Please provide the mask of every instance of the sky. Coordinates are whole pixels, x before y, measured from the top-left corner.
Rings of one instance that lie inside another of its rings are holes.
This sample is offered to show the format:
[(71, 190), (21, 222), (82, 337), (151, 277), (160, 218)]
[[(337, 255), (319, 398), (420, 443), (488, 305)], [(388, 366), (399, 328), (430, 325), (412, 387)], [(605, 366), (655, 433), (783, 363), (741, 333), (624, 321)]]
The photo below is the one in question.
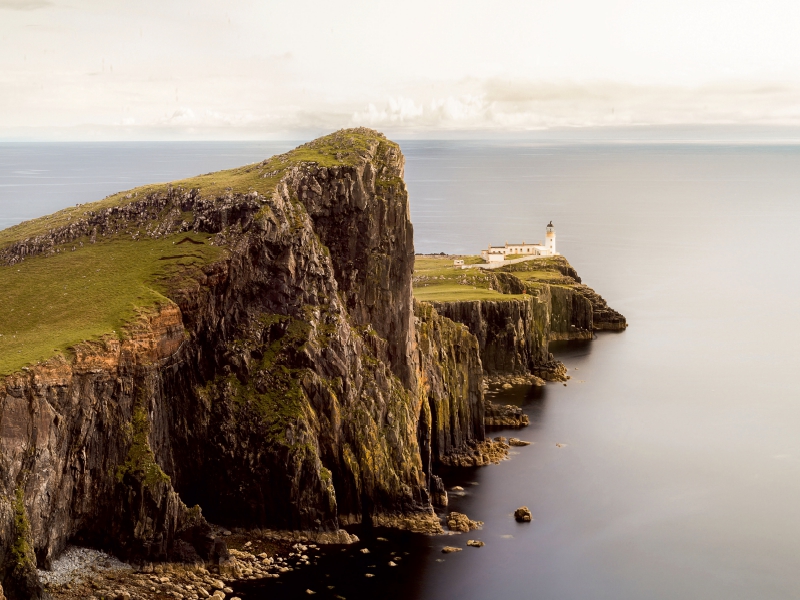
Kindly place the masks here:
[(779, 0), (457, 0), (248, 1), (168, 0), (0, 0), (0, 140), (73, 139), (294, 139), (323, 131), (365, 124), (399, 137), (525, 132), (561, 128), (700, 125), (800, 126), (800, 2)]

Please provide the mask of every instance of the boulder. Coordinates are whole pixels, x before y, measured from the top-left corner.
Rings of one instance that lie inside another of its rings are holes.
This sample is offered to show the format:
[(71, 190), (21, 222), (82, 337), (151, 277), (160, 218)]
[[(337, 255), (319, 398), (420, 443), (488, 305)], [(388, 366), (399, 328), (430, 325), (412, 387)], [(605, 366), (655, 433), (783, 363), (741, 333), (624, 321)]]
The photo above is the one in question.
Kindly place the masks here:
[(519, 522), (528, 522), (532, 521), (532, 515), (530, 511), (527, 506), (523, 506), (519, 508), (514, 512), (514, 518)]

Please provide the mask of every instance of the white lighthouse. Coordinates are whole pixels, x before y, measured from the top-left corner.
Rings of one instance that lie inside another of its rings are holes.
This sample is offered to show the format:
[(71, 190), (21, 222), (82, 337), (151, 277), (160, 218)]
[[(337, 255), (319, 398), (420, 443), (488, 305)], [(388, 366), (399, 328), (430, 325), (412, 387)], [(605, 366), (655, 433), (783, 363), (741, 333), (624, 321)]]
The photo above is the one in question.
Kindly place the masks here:
[(492, 263), (500, 263), (505, 261), (509, 255), (514, 256), (513, 260), (527, 260), (534, 257), (541, 256), (552, 256), (557, 255), (555, 229), (551, 220), (546, 227), (546, 240), (544, 244), (540, 243), (531, 244), (523, 242), (520, 244), (509, 244), (507, 241), (504, 246), (490, 246), (485, 250), (481, 250), (481, 257), (486, 261)]
[(555, 229), (553, 225), (552, 221), (550, 221), (546, 228), (545, 254), (550, 255), (556, 255), (556, 238)]

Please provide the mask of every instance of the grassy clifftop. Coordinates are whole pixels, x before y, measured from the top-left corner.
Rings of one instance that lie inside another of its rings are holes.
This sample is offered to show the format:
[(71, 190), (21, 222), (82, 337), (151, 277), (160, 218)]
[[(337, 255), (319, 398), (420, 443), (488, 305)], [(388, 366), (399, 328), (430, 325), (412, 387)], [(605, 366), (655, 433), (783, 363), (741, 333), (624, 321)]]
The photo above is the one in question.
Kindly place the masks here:
[(44, 217), (24, 222), (0, 231), (0, 249), (20, 240), (46, 234), (53, 229), (66, 226), (92, 212), (96, 213), (106, 209), (128, 205), (150, 195), (167, 192), (169, 188), (197, 189), (201, 198), (213, 199), (226, 194), (243, 194), (254, 192), (269, 196), (286, 171), (299, 163), (308, 162), (327, 167), (339, 165), (353, 165), (377, 142), (395, 145), (376, 132), (362, 128), (351, 130), (343, 130), (315, 140), (286, 153), (269, 158), (261, 162), (237, 168), (210, 173), (172, 182), (148, 185), (117, 193), (102, 200), (64, 209)]
[[(0, 376), (16, 371), (24, 366), (67, 351), (74, 344), (108, 335), (123, 335), (124, 326), (140, 311), (168, 301), (170, 283), (199, 267), (225, 258), (227, 249), (211, 243), (213, 234), (186, 231), (152, 235), (137, 224), (130, 226), (124, 222), (125, 217), (116, 217), (118, 232), (111, 235), (97, 235), (94, 241), (86, 234), (52, 246), (49, 253), (30, 256), (15, 264), (0, 266)], [(68, 229), (107, 210), (129, 206), (148, 198), (163, 197), (173, 190), (191, 190), (195, 200), (235, 199), (255, 192), (268, 199), (287, 170), (302, 163), (314, 163), (325, 167), (354, 165), (378, 143), (395, 145), (376, 132), (364, 128), (337, 132), (255, 164), (168, 183), (148, 185), (113, 195), (100, 201), (74, 207), (0, 231), (0, 249)], [(172, 206), (172, 213), (155, 214), (152, 229), (156, 229), (159, 220), (174, 219), (176, 208)], [(191, 223), (193, 215), (183, 213), (176, 216)]]
[[(531, 288), (538, 284), (565, 285), (575, 284), (576, 280), (564, 273), (574, 273), (565, 258), (559, 257), (545, 257), (532, 261), (510, 265), (489, 271), (476, 268), (464, 269), (453, 267), (453, 258), (416, 258), (414, 274), (414, 295), (417, 300), (440, 302), (482, 300), (507, 300), (521, 297), (527, 290), (526, 286)], [(478, 256), (465, 258), (465, 264), (478, 264), (483, 262)], [(519, 280), (517, 284), (513, 281), (509, 282), (509, 275)]]

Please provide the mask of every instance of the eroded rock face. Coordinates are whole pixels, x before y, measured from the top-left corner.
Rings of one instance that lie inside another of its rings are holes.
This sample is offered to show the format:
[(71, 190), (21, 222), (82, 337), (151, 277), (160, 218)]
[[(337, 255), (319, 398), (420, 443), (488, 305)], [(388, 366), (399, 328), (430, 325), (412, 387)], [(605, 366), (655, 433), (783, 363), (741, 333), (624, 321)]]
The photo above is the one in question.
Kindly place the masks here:
[(521, 282), (513, 283), (513, 273), (495, 273), (504, 282), (496, 288), (505, 293), (519, 294), (523, 291), (528, 295), (522, 299), (439, 302), (432, 303), (439, 314), (464, 325), (477, 337), (483, 369), (488, 377), (531, 374), (548, 381), (566, 381), (567, 373), (563, 365), (554, 359), (548, 348), (550, 342), (561, 340), (592, 339), (595, 330), (623, 330), (628, 326), (625, 317), (608, 306), (605, 300), (590, 288), (582, 284), (574, 269), (563, 259), (556, 265), (562, 274), (556, 285), (541, 283), (529, 283), (520, 288)]
[(464, 324), (477, 337), (482, 367), (486, 373), (530, 373), (535, 365), (545, 362), (548, 358), (549, 325), (550, 321), (549, 288), (540, 294), (531, 295), (524, 299), (513, 299), (501, 301), (478, 300), (474, 301), (438, 302), (431, 303), (438, 313), (458, 323)]
[[(169, 217), (170, 226), (216, 232), (215, 242), (230, 249), (227, 260), (195, 270), (170, 290), (170, 301), (130, 325), (126, 339), (79, 345), (74, 360), (57, 358), (0, 381), (0, 492), (7, 498), (20, 488), (39, 566), (46, 567), (70, 539), (95, 545), (132, 560), (226, 561), (225, 542), (212, 536), (204, 516), (229, 526), (324, 532), (364, 519), (413, 528), (439, 529), (428, 498), (430, 467), (423, 464), (418, 427), (420, 410), (430, 405), (422, 390), (410, 284), (414, 252), (402, 158), (397, 146), (371, 131), (372, 141), (355, 162), (327, 167), (303, 162), (287, 171), (269, 199), (249, 194), (210, 204), (186, 226)], [(456, 393), (440, 402), (464, 414), (463, 432), (441, 434), (452, 443), (480, 433), (482, 403), (477, 352), (473, 337), (472, 348), (440, 347), (456, 361), (464, 359), (464, 408), (455, 405)], [(142, 199), (143, 214), (128, 216), (154, 235), (164, 235), (156, 215), (170, 215), (196, 195), (169, 193), (163, 198)], [(13, 580), (13, 514), (0, 502), (0, 563), (5, 584)], [(23, 241), (5, 253), (11, 262), (32, 253), (54, 253), (60, 238)], [(104, 214), (57, 234), (64, 237), (119, 222)]]
[(482, 380), (482, 370), (477, 340), (466, 327), (440, 315), (432, 306), (426, 303), (417, 303), (415, 307), (417, 343), (420, 368), (420, 390), (423, 397), (418, 430), (424, 468), (426, 473), (431, 474), (433, 465), (442, 463), (449, 454), (464, 448), (467, 443), (484, 441), (484, 402)]

